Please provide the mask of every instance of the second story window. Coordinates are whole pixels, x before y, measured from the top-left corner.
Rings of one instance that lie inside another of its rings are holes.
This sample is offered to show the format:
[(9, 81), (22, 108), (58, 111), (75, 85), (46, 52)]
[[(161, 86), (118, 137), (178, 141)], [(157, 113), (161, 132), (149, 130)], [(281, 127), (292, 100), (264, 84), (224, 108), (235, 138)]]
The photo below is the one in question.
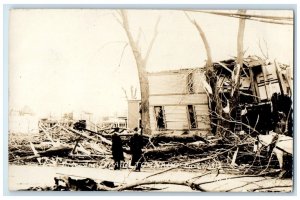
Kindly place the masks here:
[(193, 94), (194, 92), (193, 76), (193, 73), (189, 73), (191, 74), (188, 74), (187, 79), (187, 93), (189, 94)]

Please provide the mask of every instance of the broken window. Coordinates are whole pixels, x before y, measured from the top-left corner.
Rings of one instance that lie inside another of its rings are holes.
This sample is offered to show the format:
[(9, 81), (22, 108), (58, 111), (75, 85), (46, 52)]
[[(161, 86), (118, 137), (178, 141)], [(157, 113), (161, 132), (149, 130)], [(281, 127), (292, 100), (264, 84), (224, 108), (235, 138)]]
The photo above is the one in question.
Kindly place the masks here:
[(158, 130), (165, 129), (165, 123), (164, 116), (163, 107), (161, 106), (154, 106), (155, 117), (157, 125), (157, 128)]
[(187, 79), (187, 90), (189, 94), (193, 94), (194, 92), (193, 76), (193, 73), (189, 73), (191, 74), (188, 74)]
[(190, 128), (194, 129), (192, 128), (197, 128), (196, 117), (195, 110), (193, 105), (188, 105), (188, 116), (190, 127)]

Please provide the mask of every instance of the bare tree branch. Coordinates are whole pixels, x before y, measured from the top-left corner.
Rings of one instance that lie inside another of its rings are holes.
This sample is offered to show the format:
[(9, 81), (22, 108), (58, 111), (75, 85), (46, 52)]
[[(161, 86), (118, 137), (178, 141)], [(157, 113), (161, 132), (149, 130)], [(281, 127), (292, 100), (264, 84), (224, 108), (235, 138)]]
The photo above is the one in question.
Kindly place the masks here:
[(189, 163), (184, 163), (177, 166), (173, 167), (167, 169), (154, 174), (152, 174), (144, 178), (145, 179), (161, 174), (171, 170), (179, 168), (183, 166), (190, 165), (202, 162), (213, 159), (214, 158), (231, 150), (233, 148), (229, 148), (231, 149), (228, 149), (224, 151), (205, 158), (199, 159)]
[(212, 61), (211, 50), (207, 40), (206, 36), (204, 32), (200, 26), (195, 20), (196, 19), (192, 20), (190, 17), (185, 11), (184, 13), (190, 22), (195, 26), (198, 31), (203, 42), (206, 50), (207, 58), (207, 64), (206, 62), (207, 68), (207, 72), (212, 71)]
[[(120, 25), (123, 26), (122, 22), (121, 21), (118, 17), (118, 16), (114, 14), (116, 13), (112, 13), (113, 16)], [(118, 14), (120, 14), (119, 12)], [(117, 10), (117, 12), (118, 12), (118, 11)]]
[(125, 95), (126, 99), (127, 101), (128, 99), (127, 93), (124, 87), (122, 87), (122, 89)]
[(159, 17), (156, 22), (154, 30), (154, 33), (151, 41), (150, 42), (148, 49), (145, 56), (144, 61), (145, 66), (146, 66), (149, 56), (153, 47), (153, 45), (158, 34), (158, 26), (160, 21), (160, 17)]
[(264, 52), (263, 48), (261, 44), (261, 40), (259, 39), (258, 43), (259, 47), (260, 50), (262, 55), (263, 55), (265, 59), (268, 59), (269, 57), (268, 50), (268, 46), (266, 41), (265, 40), (264, 38), (264, 45), (266, 49)]
[(119, 191), (128, 190), (134, 188), (138, 186), (144, 185), (157, 184), (165, 184), (182, 185), (187, 186), (193, 189), (198, 190), (203, 192), (207, 192), (208, 191), (204, 189), (199, 185), (192, 182), (184, 181), (166, 180), (141, 180), (143, 181), (134, 182), (136, 183), (129, 184), (115, 188), (109, 190), (112, 191)]

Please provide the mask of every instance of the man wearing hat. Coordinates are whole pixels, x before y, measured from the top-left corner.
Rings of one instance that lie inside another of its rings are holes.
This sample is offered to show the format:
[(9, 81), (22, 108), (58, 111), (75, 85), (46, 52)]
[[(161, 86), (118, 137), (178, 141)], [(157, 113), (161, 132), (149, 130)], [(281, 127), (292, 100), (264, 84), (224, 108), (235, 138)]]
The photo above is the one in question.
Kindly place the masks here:
[(124, 160), (123, 150), (122, 145), (122, 141), (120, 136), (119, 135), (119, 129), (117, 126), (115, 129), (114, 127), (114, 132), (112, 136), (112, 154), (114, 162), (114, 170), (120, 170), (121, 166), (121, 161)]

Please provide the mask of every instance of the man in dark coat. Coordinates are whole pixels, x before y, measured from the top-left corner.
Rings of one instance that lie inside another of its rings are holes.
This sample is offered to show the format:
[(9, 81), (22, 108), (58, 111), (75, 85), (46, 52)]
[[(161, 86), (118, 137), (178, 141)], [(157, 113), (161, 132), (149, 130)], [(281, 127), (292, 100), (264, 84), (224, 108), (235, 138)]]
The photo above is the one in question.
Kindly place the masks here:
[(131, 137), (130, 142), (130, 150), (132, 155), (131, 166), (136, 166), (135, 170), (140, 172), (141, 166), (144, 160), (142, 156), (142, 152), (143, 142), (142, 136), (138, 134), (138, 130), (136, 127), (134, 130), (135, 132), (133, 136)]
[(124, 160), (123, 150), (122, 146), (122, 142), (121, 138), (118, 133), (119, 132), (119, 128), (115, 128), (112, 137), (112, 152), (114, 163), (114, 170), (119, 170), (121, 166), (121, 160)]

